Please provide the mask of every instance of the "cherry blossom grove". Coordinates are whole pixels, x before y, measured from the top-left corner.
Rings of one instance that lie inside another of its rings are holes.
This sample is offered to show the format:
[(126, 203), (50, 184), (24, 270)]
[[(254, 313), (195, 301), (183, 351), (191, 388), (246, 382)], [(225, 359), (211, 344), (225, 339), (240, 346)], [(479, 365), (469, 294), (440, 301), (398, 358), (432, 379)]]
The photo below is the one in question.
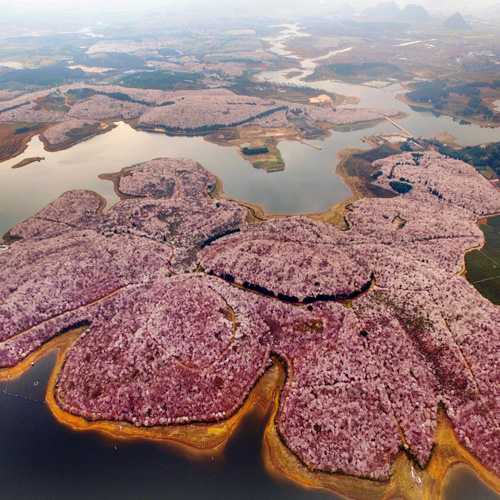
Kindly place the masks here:
[(265, 127), (288, 126), (295, 118), (302, 118), (312, 125), (318, 122), (336, 125), (378, 121), (386, 116), (398, 116), (398, 110), (354, 109), (293, 104), (285, 101), (238, 95), (230, 90), (221, 88), (213, 89), (168, 91), (127, 88), (115, 85), (97, 85), (77, 83), (61, 86), (57, 88), (20, 95), (0, 101), (0, 122), (55, 124), (43, 132), (42, 136), (49, 148), (65, 147), (72, 142), (67, 140), (85, 125), (96, 133), (104, 129), (98, 127), (101, 121), (107, 126), (111, 120), (133, 121), (135, 126), (163, 130), (178, 133), (199, 133), (247, 124), (253, 124)]
[(486, 300), (461, 276), (464, 252), (483, 243), (482, 233), (475, 224), (480, 214), (500, 213), (500, 193), (469, 166), (429, 151), (418, 156), (396, 155), (377, 163), (383, 174), (376, 181), (389, 190), (391, 178), (414, 186), (408, 193), (385, 199), (367, 198), (352, 204), (346, 229), (298, 216), (248, 224), (246, 210), (234, 202), (208, 198), (216, 178), (190, 159), (158, 159), (121, 171), (116, 185), (124, 199), (102, 214), (103, 199), (88, 191), (69, 191), (10, 232), (19, 239), (0, 255), (4, 278), (0, 283), (0, 368), (14, 366), (50, 339), (75, 327), (87, 328), (67, 353), (55, 387), (55, 400), (63, 410), (90, 420), (126, 421), (139, 427), (221, 421), (237, 411), (263, 372), (275, 362), (281, 363), (287, 375), (275, 421), (281, 439), (306, 465), (318, 470), (381, 479), (391, 475), (393, 458), (403, 448), (422, 467), (431, 457), (438, 405), (443, 405), (459, 439), (484, 465), (500, 475), (500, 380), (498, 307)]

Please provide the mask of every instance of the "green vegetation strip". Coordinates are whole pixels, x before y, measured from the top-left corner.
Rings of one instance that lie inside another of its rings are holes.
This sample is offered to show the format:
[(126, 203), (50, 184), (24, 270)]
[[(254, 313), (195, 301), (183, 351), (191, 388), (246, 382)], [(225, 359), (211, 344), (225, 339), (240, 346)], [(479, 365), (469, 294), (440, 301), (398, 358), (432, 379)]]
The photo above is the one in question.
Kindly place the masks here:
[(352, 155), (345, 159), (343, 163), (343, 168), (346, 174), (351, 177), (358, 177), (361, 183), (357, 187), (363, 196), (388, 197), (393, 197), (397, 194), (372, 183), (378, 176), (378, 168), (373, 166), (372, 162), (400, 153), (400, 151), (384, 144), (376, 148)]
[(187, 73), (181, 72), (177, 73), (173, 73), (166, 71), (141, 71), (121, 78), (118, 82), (121, 85), (128, 87), (147, 89), (174, 90), (198, 89), (203, 87), (201, 81), (204, 76), (202, 73)]
[(485, 235), (485, 246), (480, 250), (476, 250), (466, 253), (465, 260), (467, 273), (466, 278), (481, 294), (492, 302), (500, 305), (500, 216), (489, 217), (486, 225), (479, 226)]

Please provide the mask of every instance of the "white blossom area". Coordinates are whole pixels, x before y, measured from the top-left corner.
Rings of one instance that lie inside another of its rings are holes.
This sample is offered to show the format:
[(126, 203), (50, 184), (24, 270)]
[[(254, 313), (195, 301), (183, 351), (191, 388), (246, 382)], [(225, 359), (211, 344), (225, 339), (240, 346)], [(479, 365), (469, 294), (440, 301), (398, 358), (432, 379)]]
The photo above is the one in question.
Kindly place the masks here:
[(209, 71), (212, 70), (225, 76), (233, 78), (241, 76), (244, 74), (247, 68), (247, 63), (229, 62), (221, 62), (213, 66), (208, 66)]
[[(152, 241), (125, 234), (115, 238), (107, 238), (93, 231), (68, 230), (62, 235), (39, 240), (24, 239), (12, 245), (8, 253), (0, 255), (0, 264), (5, 273), (10, 275), (0, 284), (0, 341), (2, 342), (16, 335), (21, 335), (33, 328), (62, 314), (88, 305), (130, 284), (152, 278), (158, 269), (167, 265), (172, 256), (172, 248)], [(4, 346), (0, 343), (0, 359), (4, 353)], [(35, 263), (37, 272), (32, 269)]]
[(376, 161), (372, 164), (380, 169), (382, 173), (375, 182), (380, 186), (390, 190), (390, 180), (404, 182), (410, 184), (413, 188), (404, 196), (419, 201), (428, 200), (428, 194), (432, 195), (443, 204), (447, 203), (470, 212), (475, 216), (500, 212), (500, 200), (498, 194), (498, 189), (489, 182), (471, 165), (462, 161), (451, 158), (434, 151), (427, 151), (423, 153), (405, 153)]
[(414, 200), (405, 195), (393, 198), (375, 199), (363, 199), (353, 204), (353, 211), (347, 216), (352, 228), (349, 232), (354, 241), (358, 240), (375, 244), (390, 254), (400, 249), (406, 254), (428, 265), (433, 263), (447, 271), (457, 273), (462, 269), (464, 251), (482, 245), (483, 237), (481, 230), (477, 227), (471, 214), (454, 208), (447, 203), (442, 203), (436, 198), (428, 194), (424, 200)]
[[(44, 137), (48, 144), (54, 147), (68, 142), (68, 137), (84, 125), (91, 126), (95, 122), (107, 120), (136, 120), (139, 126), (157, 128), (176, 133), (196, 133), (249, 124), (265, 127), (279, 127), (292, 125), (295, 119), (304, 119), (310, 124), (349, 125), (374, 121), (397, 115), (398, 110), (387, 110), (352, 108), (335, 108), (327, 106), (301, 105), (284, 101), (239, 95), (227, 89), (218, 88), (213, 89), (168, 91), (128, 88), (115, 85), (94, 85), (81, 82), (52, 89), (26, 94), (0, 102), (0, 121), (26, 123), (55, 123), (59, 124), (45, 132)], [(213, 71), (219, 71), (237, 74), (239, 69), (235, 63), (223, 63), (212, 67)]]
[(197, 252), (212, 240), (238, 230), (246, 225), (245, 220), (247, 213), (245, 209), (232, 202), (223, 200), (218, 201), (205, 199), (172, 201), (162, 199), (140, 198), (136, 199), (125, 200), (117, 204), (104, 214), (99, 225), (99, 230), (104, 234), (130, 234), (143, 238), (165, 243), (174, 248), (174, 254), (170, 262), (170, 267), (173, 272), (179, 272), (197, 269)]
[(216, 279), (199, 274), (161, 279), (150, 285), (138, 286), (110, 300), (103, 321), (96, 320), (72, 349), (58, 378), (56, 393), (58, 403), (64, 409), (91, 419), (125, 420), (142, 426), (199, 421), (218, 421), (235, 412), (244, 401), (249, 389), (270, 363), (268, 347), (259, 343), (258, 333), (265, 328), (264, 322), (251, 311), (259, 299), (247, 300), (244, 292), (233, 290), (224, 282), (213, 284)]
[[(499, 308), (484, 298), (461, 276), (464, 252), (484, 242), (475, 223), (479, 216), (471, 198), (485, 183), (453, 160), (435, 156), (440, 165), (450, 161), (454, 171), (439, 182), (440, 193), (454, 192), (451, 203), (424, 189), (416, 198), (411, 192), (389, 199), (364, 199), (353, 204), (346, 230), (301, 216), (279, 218), (255, 224), (245, 222), (246, 211), (234, 202), (206, 198), (214, 178), (194, 162), (177, 159), (155, 160), (123, 171), (117, 185), (130, 196), (101, 215), (101, 198), (86, 191), (70, 191), (11, 232), (23, 238), (0, 254), (4, 278), (0, 283), (0, 367), (13, 366), (50, 339), (75, 327), (88, 327), (68, 352), (55, 387), (56, 400), (62, 409), (90, 420), (126, 421), (141, 427), (225, 420), (239, 409), (257, 380), (272, 363), (280, 363), (287, 373), (275, 422), (280, 438), (305, 465), (319, 470), (384, 480), (391, 475), (394, 456), (402, 449), (421, 467), (428, 463), (433, 447), (437, 410), (442, 404), (462, 444), (488, 468), (500, 475), (500, 369), (498, 361), (500, 340)], [(500, 192), (487, 190), (477, 201), (482, 210), (496, 210)]]
[[(160, 127), (172, 131), (195, 131), (240, 125), (265, 115), (270, 114), (284, 107), (272, 101), (248, 96), (241, 96), (225, 89), (210, 89), (206, 90), (178, 91), (166, 92), (158, 102), (157, 106), (146, 111), (139, 119), (139, 124), (151, 127)], [(168, 105), (160, 106), (168, 102), (172, 103)]]
[(111, 97), (116, 96), (123, 99), (125, 96), (132, 102), (136, 102), (140, 104), (151, 105), (155, 105), (164, 93), (164, 91), (155, 89), (145, 89), (125, 87), (107, 84), (103, 85), (93, 85), (85, 83), (80, 83), (72, 86), (72, 90), (84, 89), (82, 90), (89, 89), (95, 92), (105, 94)]
[(19, 108), (31, 104), (33, 108), (36, 104), (37, 99), (43, 98), (50, 94), (50, 91), (44, 90), (41, 91), (33, 92), (26, 94), (17, 95), (9, 99), (2, 99), (0, 102), (0, 117), (3, 113), (13, 109)]
[[(10, 235), (22, 239), (11, 245), (8, 252), (1, 252), (0, 266), (10, 276), (0, 283), (0, 365), (10, 366), (18, 362), (48, 339), (48, 330), (40, 325), (71, 311), (77, 311), (127, 286), (152, 279), (160, 270), (182, 272), (195, 269), (197, 265), (196, 254), (205, 242), (245, 225), (246, 210), (235, 203), (223, 200), (217, 201), (201, 197), (216, 179), (193, 161), (166, 159), (149, 162), (134, 182), (129, 182), (128, 187), (144, 194), (149, 192), (147, 186), (156, 178), (161, 185), (161, 175), (169, 173), (174, 181), (177, 199), (132, 198), (121, 201), (105, 214), (100, 214), (105, 201), (94, 193), (82, 189), (65, 193), (34, 216), (12, 228)], [(23, 348), (13, 357), (11, 344), (1, 344), (16, 335), (16, 346), (27, 334), (35, 339), (29, 349)], [(151, 180), (146, 179), (144, 171), (151, 175)]]
[(288, 111), (285, 109), (279, 109), (272, 113), (262, 117), (254, 119), (247, 124), (242, 127), (251, 126), (259, 126), (265, 128), (276, 128), (289, 126)]
[(170, 58), (173, 60), (165, 61), (161, 61), (149, 60), (147, 63), (148, 66), (156, 69), (173, 71), (178, 72), (183, 72), (194, 73), (201, 72), (207, 75), (216, 74), (232, 78), (242, 76), (245, 72), (247, 68), (247, 63), (231, 62), (212, 63), (206, 64), (193, 57), (191, 58), (185, 58)]
[(387, 199), (364, 199), (355, 204), (349, 218), (351, 229), (346, 231), (301, 217), (292, 217), (250, 226), (238, 233), (219, 239), (203, 249), (200, 261), (205, 270), (252, 290), (293, 302), (311, 303), (316, 301), (353, 298), (366, 290), (374, 275), (378, 284), (402, 288), (425, 289), (432, 284), (444, 273), (444, 277), (461, 272), (465, 250), (482, 245), (483, 234), (471, 218), (464, 218), (463, 213), (446, 205), (441, 213), (436, 209), (433, 197), (429, 195), (429, 205), (399, 197)]
[(379, 109), (349, 108), (326, 106), (302, 105), (295, 105), (288, 104), (288, 118), (301, 118), (312, 124), (319, 122), (324, 123), (328, 123), (334, 125), (353, 124), (355, 123), (382, 120), (386, 117), (391, 117), (399, 115), (399, 111), (395, 110)]
[(13, 109), (8, 109), (0, 113), (0, 122), (38, 123), (55, 123), (62, 122), (67, 117), (67, 113), (57, 112), (59, 111), (50, 111), (45, 109), (41, 109), (37, 104), (27, 103)]
[(91, 55), (107, 53), (141, 53), (155, 51), (159, 49), (166, 48), (175, 47), (176, 43), (168, 38), (155, 38), (153, 39), (148, 39), (141, 41), (126, 39), (114, 42), (115, 41), (100, 41), (92, 45), (87, 49), (86, 54)]
[(61, 235), (71, 229), (95, 229), (99, 220), (98, 213), (105, 203), (105, 200), (95, 193), (91, 191), (83, 190), (72, 190), (64, 193), (58, 198), (52, 202), (35, 215), (29, 219), (16, 225), (10, 232), (12, 236), (25, 239), (43, 239)]
[(88, 120), (70, 119), (52, 126), (44, 131), (41, 135), (47, 146), (52, 149), (60, 147), (66, 144), (71, 144), (75, 135), (79, 135), (82, 129), (87, 128), (93, 130), (97, 129), (100, 125), (100, 121)]
[(22, 94), (20, 91), (10, 90), (4, 89), (0, 91), (0, 101), (4, 101), (11, 100), (17, 97)]
[(498, 307), (479, 295), (474, 287), (464, 280), (454, 277), (443, 286), (431, 291), (431, 296), (442, 312), (443, 317), (463, 357), (467, 362), (477, 390), (481, 396), (480, 400), (471, 397), (467, 394), (461, 394), (456, 388), (454, 396), (462, 399), (461, 405), (453, 408), (448, 414), (453, 423), (460, 441), (473, 451), (480, 450), (477, 454), (483, 463), (497, 472), (499, 470), (497, 453), (500, 436), (499, 427), (500, 389), (499, 391), (500, 371), (498, 349), (500, 342), (500, 332), (498, 318)]
[(164, 93), (163, 91), (126, 88), (114, 85), (89, 85), (82, 82), (50, 89), (21, 95), (10, 100), (0, 101), (0, 121), (7, 122), (32, 123), (55, 123), (67, 121), (71, 123), (67, 129), (61, 125), (52, 132), (48, 131), (47, 142), (57, 144), (60, 134), (66, 134), (77, 127), (77, 120), (81, 119), (89, 123), (96, 121), (112, 119), (122, 119), (129, 120), (138, 118), (148, 106), (154, 106), (156, 102)]
[(98, 120), (115, 119), (121, 118), (126, 120), (137, 119), (147, 109), (145, 105), (132, 102), (128, 102), (112, 98), (105, 95), (95, 95), (84, 101), (76, 103), (71, 109), (69, 116), (73, 118), (82, 119)]
[(118, 187), (119, 191), (124, 194), (138, 197), (161, 198), (176, 200), (184, 198), (199, 198), (209, 193), (216, 186), (216, 179), (214, 175), (202, 167), (193, 160), (180, 158), (166, 158), (152, 160), (141, 165), (127, 170), (120, 177)]
[(345, 232), (334, 226), (330, 226), (302, 217), (293, 217), (249, 226), (245, 230), (220, 239), (205, 247), (201, 254), (201, 263), (206, 272), (215, 274), (244, 287), (285, 301), (310, 303), (320, 300), (351, 299), (368, 288), (371, 284), (376, 254), (361, 246), (346, 243), (352, 240), (342, 241)]

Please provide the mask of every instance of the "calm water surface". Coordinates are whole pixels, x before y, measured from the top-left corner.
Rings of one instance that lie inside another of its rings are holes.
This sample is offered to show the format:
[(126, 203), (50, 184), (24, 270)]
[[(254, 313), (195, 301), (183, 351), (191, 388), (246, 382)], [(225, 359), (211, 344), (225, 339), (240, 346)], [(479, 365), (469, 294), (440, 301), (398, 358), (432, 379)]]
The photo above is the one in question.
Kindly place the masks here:
[(77, 432), (57, 422), (46, 405), (31, 400), (43, 401), (49, 375), (55, 363), (57, 352), (53, 351), (40, 360), (17, 381), (9, 383), (9, 393), (23, 395), (19, 399), (0, 392), (0, 426), (2, 437), (0, 443), (0, 499), (6, 500), (206, 500), (238, 499), (243, 500), (342, 500), (341, 496), (325, 491), (305, 488), (290, 481), (273, 479), (266, 471), (261, 455), (263, 434), (267, 419), (264, 411), (258, 407), (243, 420), (242, 424), (229, 441), (223, 455), (196, 459), (187, 457), (168, 444), (138, 439), (122, 440), (93, 431)]
[[(288, 141), (279, 143), (286, 165), (285, 171), (270, 173), (255, 168), (238, 154), (236, 147), (223, 147), (207, 142), (201, 137), (170, 137), (166, 135), (133, 130), (128, 124), (120, 123), (109, 133), (92, 138), (69, 149), (54, 153), (44, 151), (42, 142), (37, 138), (33, 138), (24, 154), (0, 164), (0, 234), (38, 211), (65, 191), (71, 189), (91, 189), (102, 195), (112, 204), (118, 201), (111, 182), (99, 180), (98, 175), (105, 172), (115, 172), (124, 167), (158, 157), (187, 157), (195, 159), (222, 179), (226, 196), (263, 206), (270, 213), (309, 213), (325, 211), (332, 205), (348, 198), (351, 192), (335, 172), (336, 152), (345, 146), (344, 134), (336, 134), (322, 143), (322, 152), (300, 143)], [(42, 162), (38, 162), (16, 169), (10, 168), (23, 159), (37, 156), (46, 158)], [(363, 148), (359, 138), (365, 134), (358, 133), (350, 139)]]
[[(48, 379), (56, 361), (57, 350), (53, 350), (38, 361), (19, 378), (6, 384), (0, 384), (10, 395), (0, 392), (0, 427), (2, 434), (0, 449), (0, 499), (5, 500), (157, 500), (163, 499), (204, 500), (238, 499), (245, 500), (346, 500), (341, 496), (329, 491), (306, 488), (286, 479), (272, 478), (267, 472), (261, 455), (263, 434), (270, 412), (256, 406), (229, 440), (223, 454), (201, 456), (188, 458), (185, 448), (141, 439), (120, 439), (93, 431), (73, 431), (55, 420), (48, 406), (43, 403)], [(441, 500), (498, 500), (500, 495), (484, 484), (474, 472), (465, 467), (457, 466), (450, 473), (445, 483)]]
[(500, 494), (485, 484), (475, 472), (469, 468), (464, 466), (456, 466), (449, 471), (444, 483), (442, 495), (442, 500), (499, 500)]
[[(159, 157), (189, 157), (195, 159), (223, 180), (225, 196), (261, 206), (269, 213), (293, 214), (322, 212), (349, 197), (350, 191), (335, 171), (337, 160), (336, 155), (344, 146), (366, 148), (360, 137), (382, 132), (398, 132), (388, 121), (367, 129), (349, 132), (335, 132), (328, 138), (313, 143), (321, 146), (321, 151), (294, 141), (283, 141), (278, 144), (287, 168), (283, 171), (270, 173), (254, 168), (238, 154), (236, 147), (223, 147), (207, 142), (201, 137), (176, 137), (134, 130), (125, 123), (121, 123), (109, 133), (92, 138), (69, 149), (54, 153), (47, 152), (38, 138), (33, 138), (24, 154), (0, 164), (0, 235), (17, 223), (35, 213), (68, 189), (92, 189), (105, 197), (109, 206), (117, 201), (112, 184), (98, 179), (98, 175), (105, 172), (115, 172), (124, 167)], [(445, 131), (457, 137), (459, 143), (466, 145), (500, 140), (500, 129), (483, 128), (476, 125), (460, 125), (458, 120), (429, 111), (415, 110), (396, 99), (396, 95), (404, 90), (397, 83), (381, 89), (332, 81), (307, 83), (320, 89), (361, 98), (360, 106), (400, 109), (409, 115), (398, 122), (416, 136), (432, 138), (438, 131)], [(287, 80), (284, 76), (289, 70), (257, 74), (258, 78), (282, 83), (305, 84), (298, 77)], [(9, 168), (23, 159), (36, 156), (45, 157), (43, 161), (18, 169)]]

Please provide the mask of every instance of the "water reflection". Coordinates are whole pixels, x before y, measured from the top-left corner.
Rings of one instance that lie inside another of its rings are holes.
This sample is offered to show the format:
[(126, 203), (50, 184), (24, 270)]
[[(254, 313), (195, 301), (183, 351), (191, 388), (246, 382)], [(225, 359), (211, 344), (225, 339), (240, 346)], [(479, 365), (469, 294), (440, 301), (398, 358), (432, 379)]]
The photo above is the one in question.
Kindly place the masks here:
[[(285, 171), (270, 173), (256, 169), (239, 155), (236, 147), (223, 147), (207, 142), (201, 137), (180, 137), (134, 130), (126, 124), (120, 122), (114, 130), (59, 152), (51, 153), (43, 150), (43, 145), (38, 138), (32, 139), (27, 150), (20, 156), (0, 164), (0, 235), (17, 223), (39, 211), (48, 203), (68, 189), (91, 189), (102, 195), (110, 205), (118, 201), (111, 182), (99, 180), (98, 175), (105, 172), (115, 172), (124, 167), (159, 157), (184, 157), (193, 158), (222, 179), (226, 196), (262, 206), (267, 212), (292, 214), (321, 212), (350, 197), (350, 191), (333, 169), (337, 161), (336, 152), (348, 144), (363, 147), (360, 141), (361, 133), (339, 133), (319, 143), (324, 148), (321, 152), (301, 143), (287, 141), (278, 144), (286, 164)], [(23, 159), (36, 156), (45, 157), (44, 161), (16, 169), (9, 168)]]
[(473, 470), (468, 467), (462, 466), (456, 466), (448, 472), (444, 483), (442, 495), (442, 500), (500, 500), (500, 494), (485, 484)]
[[(266, 423), (265, 412), (258, 407), (246, 417), (228, 443), (223, 456), (198, 460), (188, 459), (163, 443), (141, 440), (122, 440), (115, 438), (106, 438), (94, 431), (73, 431), (55, 420), (47, 406), (19, 398), (9, 397), (0, 391), (0, 427), (2, 431), (2, 445), (0, 449), (0, 498), (8, 500), (52, 500), (56, 499), (93, 500), (203, 499), (280, 500), (339, 500), (343, 498), (329, 491), (308, 489), (289, 481), (272, 479), (266, 471), (261, 456), (262, 437)], [(22, 395), (24, 390), (30, 392), (34, 382), (38, 381), (38, 391), (44, 392), (49, 375), (55, 363), (57, 352), (53, 351), (38, 361), (18, 380), (10, 384), (11, 391)]]

